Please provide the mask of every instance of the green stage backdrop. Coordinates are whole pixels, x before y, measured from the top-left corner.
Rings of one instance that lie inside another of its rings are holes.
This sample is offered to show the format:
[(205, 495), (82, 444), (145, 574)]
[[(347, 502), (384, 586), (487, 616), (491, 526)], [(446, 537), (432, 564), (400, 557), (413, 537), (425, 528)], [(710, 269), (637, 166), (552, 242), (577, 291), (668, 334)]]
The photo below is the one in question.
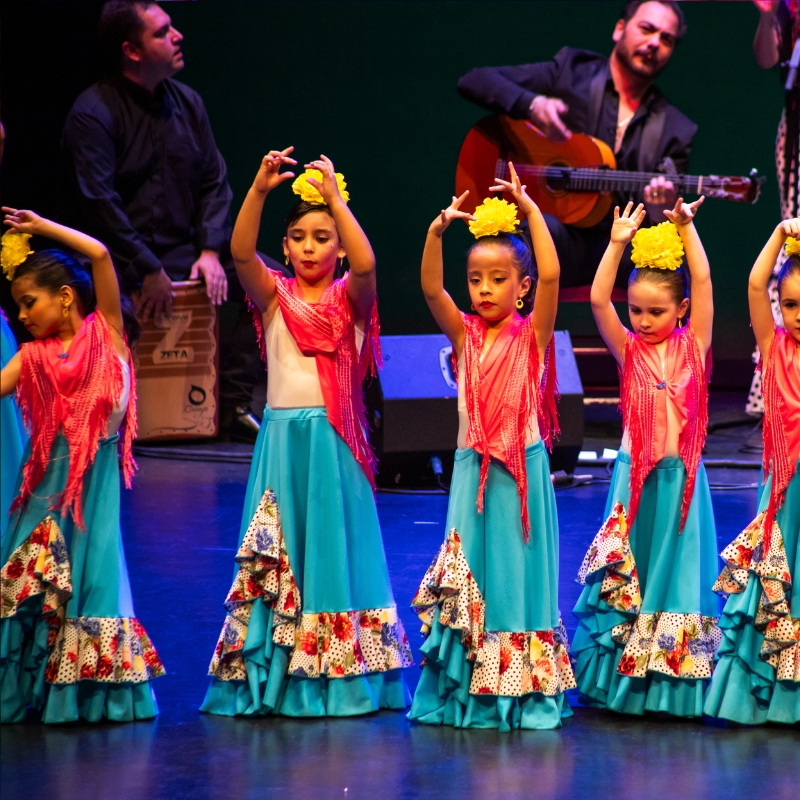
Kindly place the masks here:
[[(622, 2), (254, 2), (201, 2), (164, 4), (185, 37), (186, 68), (178, 77), (199, 91), (208, 108), (219, 147), (227, 162), (234, 194), (234, 215), (264, 152), (293, 144), (300, 160), (326, 153), (347, 177), (354, 212), (369, 235), (377, 255), (383, 331), (389, 334), (435, 332), (419, 287), (418, 265), (427, 226), (453, 193), (456, 160), (464, 135), (485, 112), (458, 97), (457, 77), (475, 66), (515, 64), (548, 59), (565, 44), (609, 53), (612, 33)], [(783, 101), (777, 70), (761, 71), (754, 62), (751, 45), (758, 15), (750, 2), (683, 3), (690, 30), (658, 83), (673, 102), (699, 125), (691, 165), (692, 173), (744, 174), (755, 166), (768, 178), (761, 198), (755, 207), (708, 200), (697, 223), (709, 254), (715, 282), (717, 383), (745, 384), (753, 339), (748, 324), (746, 285), (748, 270), (779, 215), (773, 143)], [(4, 43), (26, 41), (17, 59), (32, 58), (37, 46), (37, 16), (62, 4), (9, 2)], [(463, 308), (467, 303), (463, 253), (471, 241), (465, 226), (454, 226), (445, 239), (447, 285)], [(288, 184), (269, 197), (259, 246), (279, 258), (283, 217), (294, 200)], [(12, 104), (11, 65), (4, 58), (5, 116), (17, 118), (5, 158), (11, 162), (14, 142), (31, 135)], [(557, 324), (578, 334), (594, 332), (589, 309), (582, 306), (562, 306)], [(45, 178), (34, 178), (39, 154), (14, 181), (22, 196), (28, 197)], [(69, 38), (53, 31), (47, 47), (69, 51)], [(50, 73), (42, 93), (70, 81), (70, 76)], [(79, 17), (84, 28), (99, 5), (93, 2)], [(57, 124), (49, 135), (56, 141)]]

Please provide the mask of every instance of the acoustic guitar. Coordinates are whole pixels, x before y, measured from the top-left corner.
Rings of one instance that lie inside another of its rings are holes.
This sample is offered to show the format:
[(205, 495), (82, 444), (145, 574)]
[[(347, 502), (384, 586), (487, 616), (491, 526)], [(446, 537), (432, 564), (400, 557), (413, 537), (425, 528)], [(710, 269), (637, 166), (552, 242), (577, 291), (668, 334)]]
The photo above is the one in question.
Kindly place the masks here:
[[(471, 213), (490, 193), (489, 189), (498, 177), (509, 181), (508, 160), (512, 161), (529, 194), (544, 213), (549, 213), (569, 225), (585, 228), (594, 226), (605, 216), (611, 206), (613, 191), (642, 192), (652, 179), (663, 174), (617, 170), (613, 152), (602, 140), (583, 134), (575, 134), (565, 143), (552, 143), (530, 122), (497, 115), (484, 118), (469, 131), (460, 151), (456, 175), (456, 196), (469, 189), (471, 193), (460, 208)], [(747, 177), (716, 176), (662, 175), (673, 183), (679, 195), (697, 195), (739, 202), (756, 203), (764, 179), (753, 169)]]

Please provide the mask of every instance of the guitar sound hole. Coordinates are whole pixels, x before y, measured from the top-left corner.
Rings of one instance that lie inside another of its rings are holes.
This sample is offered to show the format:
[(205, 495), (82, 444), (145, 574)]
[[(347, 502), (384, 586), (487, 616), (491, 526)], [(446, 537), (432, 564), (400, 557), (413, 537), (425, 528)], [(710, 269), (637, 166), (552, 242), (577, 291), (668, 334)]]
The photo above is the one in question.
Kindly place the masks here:
[(569, 178), (571, 169), (568, 165), (561, 163), (555, 162), (547, 165), (544, 177), (546, 187), (551, 192), (555, 194), (562, 194), (566, 192), (569, 182)]

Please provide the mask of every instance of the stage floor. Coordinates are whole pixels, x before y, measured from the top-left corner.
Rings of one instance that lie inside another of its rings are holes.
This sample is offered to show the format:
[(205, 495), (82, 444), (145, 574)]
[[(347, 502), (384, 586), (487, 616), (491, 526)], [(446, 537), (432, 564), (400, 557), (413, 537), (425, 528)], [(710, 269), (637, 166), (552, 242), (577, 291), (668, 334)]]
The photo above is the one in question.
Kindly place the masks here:
[[(794, 727), (728, 728), (723, 723), (630, 718), (578, 707), (559, 731), (465, 731), (409, 724), (402, 713), (382, 712), (368, 717), (317, 721), (280, 718), (232, 719), (202, 715), (197, 710), (207, 686), (206, 671), (224, 618), (223, 599), (229, 589), (248, 468), (246, 464), (141, 459), (134, 490), (123, 493), (123, 529), (137, 612), (163, 658), (168, 674), (154, 683), (162, 715), (157, 720), (126, 724), (44, 726), (34, 722), (0, 727), (0, 791), (7, 800), (32, 796), (59, 798), (259, 798), (267, 797), (412, 798), (530, 797), (545, 798), (723, 798), (750, 793), (774, 800), (796, 800), (800, 789), (800, 732)], [(443, 536), (447, 499), (445, 495), (379, 494), (378, 505), (395, 596), (418, 662), (419, 624), (408, 605)], [(574, 579), (586, 548), (600, 524), (608, 485), (595, 483), (557, 492), (561, 538), (560, 601), (570, 636), (576, 626), (570, 611), (580, 591)], [(715, 469), (708, 471), (712, 484), (746, 486), (714, 490), (713, 495), (720, 546), (728, 543), (755, 514), (757, 469)], [(749, 428), (724, 428), (710, 438), (707, 458), (759, 459), (739, 452)], [(715, 397), (711, 423), (742, 417), (743, 398)], [(613, 416), (589, 425), (592, 446), (613, 446), (616, 433)], [(408, 684), (415, 687), (420, 667), (407, 669)], [(604, 469), (578, 469), (603, 478)]]

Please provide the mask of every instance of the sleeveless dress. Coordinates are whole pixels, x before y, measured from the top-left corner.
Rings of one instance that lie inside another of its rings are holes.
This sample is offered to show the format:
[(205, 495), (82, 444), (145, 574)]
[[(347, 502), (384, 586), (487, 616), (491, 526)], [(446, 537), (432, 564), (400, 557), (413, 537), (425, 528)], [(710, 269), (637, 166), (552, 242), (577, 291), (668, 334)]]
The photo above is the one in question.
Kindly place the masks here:
[[(135, 433), (135, 394), (129, 366), (115, 352), (106, 321), (98, 310), (86, 318), (66, 357), (48, 361), (39, 351), (61, 347), (57, 341), (36, 341), (22, 346), (23, 366), (17, 391), (26, 420), (32, 420), (32, 433), (17, 483), (17, 497), (2, 543), (0, 631), (0, 718), (4, 722), (23, 721), (28, 706), (41, 713), (43, 723), (110, 720), (125, 721), (154, 717), (158, 710), (149, 680), (165, 673), (157, 653), (134, 611), (120, 528), (120, 470), (117, 447), (121, 440), (126, 480), (133, 469), (129, 446)], [(43, 414), (52, 412), (55, 424), (42, 426)]]
[(625, 437), (614, 468), (605, 512), (606, 520), (585, 556), (578, 577), (584, 588), (574, 610), (579, 623), (572, 646), (581, 701), (589, 705), (626, 713), (662, 712), (681, 717), (702, 716), (704, 688), (713, 671), (713, 658), (719, 641), (718, 602), (712, 588), (717, 574), (715, 525), (708, 481), (700, 457), (707, 427), (707, 369), (703, 364), (692, 325), (674, 331), (665, 344), (663, 360), (655, 347), (629, 332), (621, 374), (622, 408)]
[[(554, 399), (555, 372), (552, 358), (542, 370), (530, 318), (509, 322), (484, 356), (485, 326), (479, 318), (465, 317), (465, 349), (458, 363), (459, 436), (450, 491), (445, 540), (424, 577), (412, 605), (429, 632), (421, 652), (426, 659), (408, 718), (420, 723), (468, 728), (511, 729), (550, 729), (560, 727), (562, 718), (571, 714), (564, 692), (575, 685), (558, 604), (558, 520), (545, 443), (551, 437), (543, 407)], [(523, 407), (517, 426), (505, 424), (508, 413)], [(504, 439), (519, 437), (518, 452), (503, 446)], [(515, 383), (524, 392), (534, 386), (531, 398), (514, 395)]]
[[(27, 438), (21, 415), (12, 395), (0, 399), (0, 462), (3, 466), (0, 470), (0, 536), (7, 525), (8, 512), (15, 494), (18, 467), (21, 462)], [(4, 368), (17, 351), (17, 343), (4, 314), (0, 310), (0, 369)]]
[[(293, 280), (277, 275), (280, 305), (261, 341), (269, 368), (267, 402), (254, 453), (241, 527), (234, 582), (224, 604), (228, 612), (209, 670), (212, 681), (200, 710), (225, 716), (278, 714), (297, 717), (346, 716), (406, 707), (411, 699), (400, 669), (413, 664), (408, 641), (393, 599), (374, 496), (364, 437), (356, 454), (340, 433), (357, 415), (361, 381), (377, 326), (375, 313), (364, 336), (354, 326), (344, 278), (334, 283), (315, 307), (302, 301)], [(331, 420), (329, 390), (343, 390), (336, 382), (346, 377), (348, 351), (356, 368), (352, 383), (357, 397), (344, 398), (336, 412), (337, 430)], [(330, 364), (320, 364), (320, 358), (331, 358)]]
[(727, 597), (719, 625), (722, 635), (715, 672), (705, 701), (705, 713), (744, 724), (783, 723), (795, 725), (800, 721), (800, 594), (794, 584), (800, 574), (800, 367), (795, 340), (783, 329), (778, 327), (764, 365), (765, 438), (765, 482), (759, 498), (758, 515), (721, 554), (725, 566), (714, 588)]

